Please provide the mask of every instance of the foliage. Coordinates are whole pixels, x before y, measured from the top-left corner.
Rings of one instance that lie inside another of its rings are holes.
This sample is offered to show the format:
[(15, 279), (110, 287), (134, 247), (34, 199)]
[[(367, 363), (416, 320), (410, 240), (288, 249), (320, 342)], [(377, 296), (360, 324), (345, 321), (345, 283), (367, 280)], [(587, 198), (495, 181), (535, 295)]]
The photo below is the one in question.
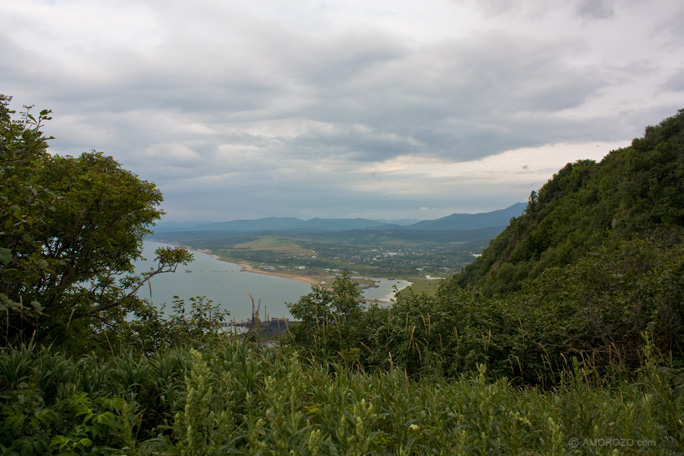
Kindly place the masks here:
[(365, 331), (361, 292), (358, 285), (352, 281), (349, 273), (345, 272), (334, 280), (330, 288), (319, 285), (313, 285), (311, 293), (301, 297), (297, 303), (288, 303), (288, 307), (292, 315), (297, 321), (289, 328), (288, 335), (294, 345), (317, 354), (329, 353), (334, 356), (339, 353), (348, 358), (355, 358), (359, 341)]
[(151, 232), (148, 227), (163, 214), (157, 207), (163, 199), (154, 184), (142, 180), (100, 152), (85, 153), (78, 158), (49, 155), (47, 141), (41, 130), (42, 123), (51, 118), (45, 109), (35, 118), (27, 106), (20, 120), (13, 120), (8, 97), (0, 96), (0, 310), (7, 315), (1, 343), (15, 345), (30, 339), (72, 343), (79, 346), (93, 342), (102, 343), (98, 336), (105, 330), (124, 323), (127, 312), (141, 310), (145, 305), (134, 293), (153, 275), (170, 270), (191, 260), (191, 255), (183, 250), (164, 249), (157, 251), (158, 269), (138, 276), (133, 275), (132, 261), (140, 257), (143, 236)]
[(512, 221), (505, 231), (495, 239), (477, 260), (451, 279), (455, 287), (475, 286), (487, 295), (504, 294), (520, 289), (524, 280), (535, 278), (548, 268), (565, 266), (578, 260), (611, 238), (628, 240), (634, 237), (653, 237), (677, 242), (684, 232), (684, 109), (677, 115), (665, 120), (657, 126), (647, 127), (644, 138), (634, 140), (631, 146), (613, 151), (598, 164), (588, 159), (568, 164), (537, 192), (532, 192), (525, 213)]
[(470, 268), (442, 284), (435, 294), (404, 292), (391, 307), (363, 306), (359, 290), (346, 272), (329, 287), (316, 286), (289, 309), (296, 319), (279, 347), (263, 347), (219, 331), (225, 313), (207, 299), (174, 300), (170, 316), (138, 299), (134, 293), (153, 276), (192, 259), (183, 249), (157, 250), (158, 269), (135, 276), (131, 262), (140, 256), (140, 242), (159, 215), (160, 192), (97, 151), (78, 158), (51, 156), (40, 128), (49, 111), (34, 117), (28, 107), (19, 121), (12, 120), (8, 97), (0, 97), (0, 175), (0, 305), (7, 316), (0, 358), (0, 453), (4, 454), (384, 454), (681, 454), (684, 450), (684, 242), (683, 157), (684, 113), (647, 129), (645, 137), (595, 163), (583, 161), (567, 165), (537, 193), (533, 191), (525, 214), (514, 220)]
[(575, 360), (603, 375), (628, 375), (642, 365), (643, 331), (654, 333), (653, 346), (662, 353), (668, 353), (675, 365), (684, 366), (684, 298), (684, 245), (669, 247), (653, 240), (614, 241), (573, 264), (562, 268), (549, 268), (518, 291), (504, 298), (487, 296), (476, 291), (451, 287), (446, 281), (436, 295), (405, 293), (389, 308), (370, 307), (359, 313), (338, 332), (337, 321), (329, 315), (330, 303), (337, 299), (334, 290), (316, 290), (293, 307), (293, 314), (302, 320), (291, 326), (291, 334), (282, 341), (299, 350), (305, 349), (318, 359), (345, 363), (350, 360), (366, 369), (400, 368), (413, 378), (453, 376), (465, 372), (476, 372), (479, 365), (484, 365), (492, 377), (510, 377), (514, 383), (540, 384), (550, 388), (558, 383), (562, 372), (572, 367)]
[(223, 325), (230, 313), (205, 297), (194, 297), (189, 299), (189, 308), (185, 301), (175, 295), (169, 315), (165, 315), (165, 305), (160, 308), (148, 307), (138, 314), (136, 319), (119, 328), (119, 333), (122, 340), (121, 344), (128, 343), (136, 349), (140, 349), (146, 353), (153, 353), (173, 346), (194, 347), (208, 347), (223, 337)]
[[(577, 362), (604, 375), (630, 376), (642, 365), (643, 331), (654, 333), (654, 348), (669, 356), (675, 365), (684, 366), (684, 244), (681, 240), (684, 221), (680, 213), (684, 205), (678, 175), (684, 168), (684, 112), (647, 131), (646, 139), (633, 141), (633, 147), (613, 152), (600, 164), (585, 160), (566, 166), (537, 193), (532, 194), (525, 214), (513, 221), (472, 266), (443, 283), (435, 295), (415, 294), (407, 289), (389, 309), (369, 308), (358, 315), (345, 340), (326, 328), (336, 328), (316, 319), (321, 302), (334, 302), (335, 290), (323, 290), (323, 297), (307, 295), (292, 312), (302, 320), (286, 343), (309, 350), (321, 360), (346, 360), (352, 352), (358, 365), (368, 368), (403, 368), (410, 377), (447, 376), (476, 371), (478, 365), (485, 365), (491, 376), (511, 378), (513, 382), (554, 387), (563, 373)], [(343, 348), (336, 341), (349, 342)]]
[(608, 388), (605, 379), (576, 364), (567, 370), (554, 392), (533, 388), (520, 389), (503, 380), (493, 380), (482, 365), (475, 373), (448, 379), (434, 377), (412, 382), (400, 368), (368, 373), (325, 363), (302, 363), (298, 357), (274, 348), (260, 347), (228, 338), (205, 353), (177, 348), (147, 356), (130, 352), (108, 357), (87, 355), (74, 358), (57, 351), (32, 347), (0, 351), (0, 453), (5, 454), (35, 453), (46, 454), (299, 454), (304, 455), (419, 454), (602, 454), (606, 453), (679, 454), (684, 451), (682, 371), (667, 367), (648, 344), (644, 354), (646, 362), (634, 382), (613, 381)]

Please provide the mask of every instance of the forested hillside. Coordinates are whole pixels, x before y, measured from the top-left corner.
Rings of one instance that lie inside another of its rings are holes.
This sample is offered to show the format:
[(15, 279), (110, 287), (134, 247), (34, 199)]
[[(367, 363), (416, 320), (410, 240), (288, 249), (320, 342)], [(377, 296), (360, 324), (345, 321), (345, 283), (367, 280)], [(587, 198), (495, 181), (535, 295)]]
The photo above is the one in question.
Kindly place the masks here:
[(473, 286), (487, 294), (504, 293), (520, 289), (524, 281), (538, 277), (546, 268), (567, 266), (610, 240), (629, 240), (637, 237), (650, 238), (666, 244), (678, 243), (684, 230), (684, 110), (677, 115), (667, 119), (657, 126), (647, 128), (644, 138), (634, 140), (630, 147), (613, 151), (599, 163), (586, 160), (568, 164), (537, 192), (532, 193), (524, 214), (513, 221), (490, 245), (476, 261), (451, 280), (459, 286)]

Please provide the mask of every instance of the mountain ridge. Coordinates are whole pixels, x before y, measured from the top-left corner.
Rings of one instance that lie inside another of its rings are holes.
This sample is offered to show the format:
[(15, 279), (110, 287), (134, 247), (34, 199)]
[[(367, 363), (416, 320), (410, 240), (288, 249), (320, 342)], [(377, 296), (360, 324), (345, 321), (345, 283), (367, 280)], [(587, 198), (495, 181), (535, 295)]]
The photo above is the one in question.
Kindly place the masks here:
[(505, 226), (509, 223), (511, 219), (521, 215), (526, 207), (528, 203), (518, 202), (506, 208), (489, 212), (471, 214), (467, 214), (456, 213), (439, 219), (422, 221), (406, 227), (406, 229), (419, 230), (457, 230), (462, 231)]
[(238, 220), (223, 222), (160, 222), (154, 230), (156, 234), (167, 232), (184, 231), (267, 232), (306, 232), (366, 230), (377, 230), (390, 229), (400, 231), (404, 230), (421, 231), (468, 231), (506, 226), (512, 217), (520, 216), (527, 203), (516, 203), (506, 208), (489, 212), (470, 214), (456, 213), (434, 220), (424, 220), (408, 225), (404, 225), (406, 219), (394, 221), (388, 220), (381, 221), (361, 218), (352, 218), (348, 219), (340, 218), (327, 219), (318, 217), (307, 220), (291, 217), (268, 217), (251, 220)]

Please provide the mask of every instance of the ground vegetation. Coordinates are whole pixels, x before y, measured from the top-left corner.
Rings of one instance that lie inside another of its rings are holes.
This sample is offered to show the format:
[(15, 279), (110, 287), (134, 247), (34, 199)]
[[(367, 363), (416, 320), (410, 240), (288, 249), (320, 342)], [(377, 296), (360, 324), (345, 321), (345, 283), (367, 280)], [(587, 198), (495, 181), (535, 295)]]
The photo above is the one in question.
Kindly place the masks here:
[(366, 306), (350, 274), (342, 273), (328, 286), (317, 286), (289, 307), (297, 318), (277, 343), (265, 343), (258, 333), (239, 336), (226, 332), (221, 306), (201, 297), (174, 301), (168, 314), (134, 296), (150, 276), (191, 260), (183, 249), (158, 250), (159, 268), (137, 276), (132, 266), (150, 224), (159, 217), (160, 192), (97, 151), (77, 158), (49, 155), (41, 127), (49, 112), (33, 116), (28, 108), (17, 121), (5, 96), (0, 104), (0, 174), (0, 309), (5, 320), (0, 349), (0, 454), (204, 455), (213, 454), (337, 455), (396, 454), (684, 454), (684, 267), (682, 177), (684, 166), (684, 111), (650, 128), (628, 148), (613, 151), (600, 163), (583, 161), (568, 165), (531, 197), (524, 215), (513, 220), (470, 267), (442, 282), (434, 294), (406, 290), (391, 307)]

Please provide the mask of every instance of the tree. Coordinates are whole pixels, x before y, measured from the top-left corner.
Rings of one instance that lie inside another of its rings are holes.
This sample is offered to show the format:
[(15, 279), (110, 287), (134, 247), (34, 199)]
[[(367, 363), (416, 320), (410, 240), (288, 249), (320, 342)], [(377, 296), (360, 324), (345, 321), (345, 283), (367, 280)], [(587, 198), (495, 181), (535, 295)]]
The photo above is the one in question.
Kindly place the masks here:
[(27, 106), (18, 121), (11, 117), (16, 113), (8, 108), (11, 98), (0, 94), (0, 311), (6, 315), (5, 329), (0, 340), (13, 345), (30, 340), (61, 342), (69, 340), (81, 343), (118, 324), (125, 324), (128, 313), (143, 310), (145, 302), (136, 296), (136, 291), (157, 273), (175, 270), (178, 264), (187, 264), (193, 256), (184, 249), (157, 249), (158, 268), (140, 275), (134, 275), (133, 261), (141, 257), (143, 237), (151, 232), (149, 227), (164, 214), (158, 207), (164, 198), (155, 185), (122, 168), (112, 157), (93, 151), (77, 157), (52, 155), (48, 153), (47, 137), (41, 131), (42, 124), (50, 118), (50, 111), (42, 110), (36, 118)]
[(352, 347), (356, 347), (359, 334), (363, 332), (362, 315), (362, 297), (358, 285), (351, 280), (349, 273), (345, 272), (334, 280), (332, 287), (328, 288), (321, 286), (313, 285), (311, 293), (301, 297), (298, 302), (287, 304), (292, 315), (299, 321), (291, 327), (290, 333), (296, 346), (308, 348), (316, 352), (334, 353)]

